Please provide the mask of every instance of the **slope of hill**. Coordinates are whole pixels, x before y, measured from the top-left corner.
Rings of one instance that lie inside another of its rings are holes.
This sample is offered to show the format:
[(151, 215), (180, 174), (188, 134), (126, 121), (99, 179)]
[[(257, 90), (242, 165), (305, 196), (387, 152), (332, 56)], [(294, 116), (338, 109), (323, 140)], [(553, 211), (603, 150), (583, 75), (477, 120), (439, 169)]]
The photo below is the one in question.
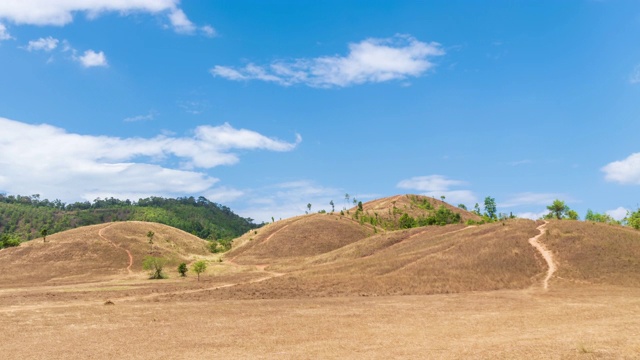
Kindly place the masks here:
[(337, 249), (371, 235), (375, 232), (373, 226), (355, 221), (348, 217), (337, 214), (310, 214), (283, 220), (263, 226), (260, 230), (252, 230), (238, 239), (234, 240), (234, 248), (225, 256), (239, 263), (256, 263), (280, 261), (286, 259), (298, 259), (321, 254)]
[(204, 239), (231, 239), (260, 226), (253, 223), (251, 219), (242, 218), (231, 211), (228, 207), (208, 201), (205, 197), (171, 199), (156, 197), (141, 199), (136, 203), (114, 199), (97, 199), (92, 203), (88, 202), (65, 204), (58, 201), (41, 200), (36, 196), (7, 196), (0, 194), (0, 234), (16, 234), (24, 241), (39, 237), (41, 229), (47, 229), (49, 234), (83, 226), (99, 224), (115, 221), (147, 221), (160, 223), (178, 228)]
[[(427, 227), (382, 233), (354, 241), (334, 250), (308, 258), (295, 264), (278, 262), (279, 254), (274, 253), (272, 262), (265, 253), (259, 261), (274, 264), (268, 268), (288, 275), (260, 282), (220, 291), (234, 297), (250, 294), (250, 297), (292, 297), (354, 295), (428, 294), (501, 289), (521, 289), (533, 286), (545, 276), (545, 263), (538, 252), (528, 243), (528, 239), (538, 234), (535, 222), (528, 220), (511, 220), (506, 222), (466, 227), (462, 225)], [(236, 253), (235, 261), (249, 263), (256, 260), (241, 253)], [(285, 237), (274, 237), (270, 241), (284, 241)]]
[[(165, 225), (147, 222), (115, 222), (108, 224), (94, 225), (66, 231), (49, 236), (46, 242), (40, 239), (24, 243), (17, 247), (0, 250), (0, 286), (19, 283), (47, 285), (101, 280), (133, 274), (142, 270), (142, 261), (147, 255), (160, 256), (169, 259), (168, 266), (175, 267), (180, 261), (190, 262), (194, 256), (204, 256), (210, 253), (208, 249), (208, 242), (185, 232)], [(149, 245), (148, 231), (154, 231), (153, 246)]]
[(556, 280), (564, 280), (580, 284), (605, 284), (640, 287), (640, 231), (628, 227), (600, 223), (573, 221), (550, 221), (547, 226), (548, 231), (541, 239), (554, 254), (558, 265)]

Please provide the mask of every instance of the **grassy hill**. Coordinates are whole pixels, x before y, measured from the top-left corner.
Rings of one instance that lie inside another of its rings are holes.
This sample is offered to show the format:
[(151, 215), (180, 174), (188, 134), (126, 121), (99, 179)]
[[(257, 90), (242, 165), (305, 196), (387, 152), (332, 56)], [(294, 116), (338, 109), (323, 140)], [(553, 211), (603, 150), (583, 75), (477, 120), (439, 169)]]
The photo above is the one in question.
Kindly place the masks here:
[(146, 198), (133, 203), (128, 200), (108, 199), (97, 199), (92, 202), (81, 202), (70, 204), (65, 204), (59, 201), (40, 200), (38, 196), (6, 196), (0, 194), (0, 234), (11, 234), (23, 241), (40, 237), (41, 229), (47, 229), (49, 234), (79, 227), (118, 221), (144, 221), (155, 222), (178, 228), (201, 238), (210, 240), (231, 239), (260, 226), (253, 223), (252, 219), (243, 218), (235, 214), (228, 207), (208, 201), (205, 197), (195, 198), (191, 197), (174, 199), (157, 197)]
[[(169, 260), (167, 267), (173, 268), (181, 262), (189, 262), (195, 257), (210, 255), (208, 242), (185, 232), (162, 224), (146, 222), (117, 222), (83, 227), (58, 233), (47, 237), (47, 241), (32, 241), (24, 243), (19, 246), (0, 250), (0, 287), (18, 283), (47, 285), (67, 283), (90, 282), (126, 276), (142, 272), (142, 260), (149, 255), (163, 257)], [(154, 232), (153, 249), (146, 235), (149, 230)]]

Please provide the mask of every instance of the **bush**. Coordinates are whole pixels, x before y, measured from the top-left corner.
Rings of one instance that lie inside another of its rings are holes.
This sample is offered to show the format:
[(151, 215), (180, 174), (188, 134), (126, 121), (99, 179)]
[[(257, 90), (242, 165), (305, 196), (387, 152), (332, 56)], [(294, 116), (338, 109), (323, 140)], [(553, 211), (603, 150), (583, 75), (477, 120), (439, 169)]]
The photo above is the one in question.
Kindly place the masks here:
[(186, 263), (181, 263), (178, 267), (178, 271), (182, 277), (186, 277), (186, 274), (188, 270)]
[(150, 275), (150, 279), (165, 279), (166, 275), (162, 271), (167, 262), (167, 260), (163, 258), (150, 256), (146, 256), (143, 261), (143, 269), (151, 271)]

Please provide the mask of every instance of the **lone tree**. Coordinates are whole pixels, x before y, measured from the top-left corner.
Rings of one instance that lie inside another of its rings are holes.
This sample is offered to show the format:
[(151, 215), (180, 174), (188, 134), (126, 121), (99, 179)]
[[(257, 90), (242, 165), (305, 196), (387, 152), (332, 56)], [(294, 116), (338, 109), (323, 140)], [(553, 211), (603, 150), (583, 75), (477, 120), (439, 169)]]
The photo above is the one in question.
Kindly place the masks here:
[(178, 272), (180, 273), (181, 277), (186, 277), (186, 274), (188, 270), (186, 263), (181, 263), (178, 267)]
[(444, 202), (446, 198), (446, 196), (444, 195), (441, 195), (440, 197), (442, 202), (443, 201)]
[(166, 278), (165, 274), (162, 271), (167, 262), (167, 260), (163, 258), (150, 256), (146, 256), (143, 261), (143, 269), (151, 271), (150, 275), (150, 279), (162, 279)]
[(147, 234), (146, 236), (147, 236), (149, 240), (148, 243), (150, 244), (151, 250), (152, 252), (153, 250), (153, 239), (155, 234), (154, 232), (150, 230)]
[(312, 204), (310, 203), (308, 203), (307, 206), (309, 213), (311, 210)]
[(551, 205), (547, 206), (547, 208), (550, 212), (544, 217), (547, 218), (554, 218), (554, 217), (559, 220), (565, 218), (570, 210), (570, 208), (562, 201), (557, 199), (556, 198)]
[(207, 263), (203, 260), (202, 260), (195, 262), (192, 266), (192, 270), (196, 273), (198, 277), (198, 282), (199, 280), (200, 274), (204, 272), (205, 271), (207, 267)]
[(484, 206), (487, 217), (491, 219), (496, 219), (497, 208), (496, 205), (495, 199), (490, 197), (491, 196), (487, 196), (484, 200)]
[(332, 208), (332, 212), (331, 210), (332, 214), (335, 210), (335, 205), (332, 199), (329, 204), (330, 204)]
[(46, 242), (46, 237), (48, 234), (48, 230), (49, 229), (45, 228), (40, 231), (42, 232), (40, 232), (43, 238), (43, 242)]

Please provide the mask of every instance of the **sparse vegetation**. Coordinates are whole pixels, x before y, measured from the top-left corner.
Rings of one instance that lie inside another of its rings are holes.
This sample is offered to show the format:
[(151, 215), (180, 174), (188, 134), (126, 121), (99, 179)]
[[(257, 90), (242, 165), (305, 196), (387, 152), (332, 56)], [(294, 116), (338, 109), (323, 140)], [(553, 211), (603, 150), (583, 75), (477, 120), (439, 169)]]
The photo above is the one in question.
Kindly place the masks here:
[(199, 260), (192, 265), (192, 271), (196, 273), (198, 277), (198, 282), (200, 278), (200, 274), (207, 270), (207, 265), (206, 261), (202, 260)]
[(165, 279), (166, 275), (163, 272), (164, 267), (167, 263), (167, 259), (159, 257), (150, 256), (146, 256), (143, 261), (143, 269), (151, 271), (150, 275), (150, 279)]

